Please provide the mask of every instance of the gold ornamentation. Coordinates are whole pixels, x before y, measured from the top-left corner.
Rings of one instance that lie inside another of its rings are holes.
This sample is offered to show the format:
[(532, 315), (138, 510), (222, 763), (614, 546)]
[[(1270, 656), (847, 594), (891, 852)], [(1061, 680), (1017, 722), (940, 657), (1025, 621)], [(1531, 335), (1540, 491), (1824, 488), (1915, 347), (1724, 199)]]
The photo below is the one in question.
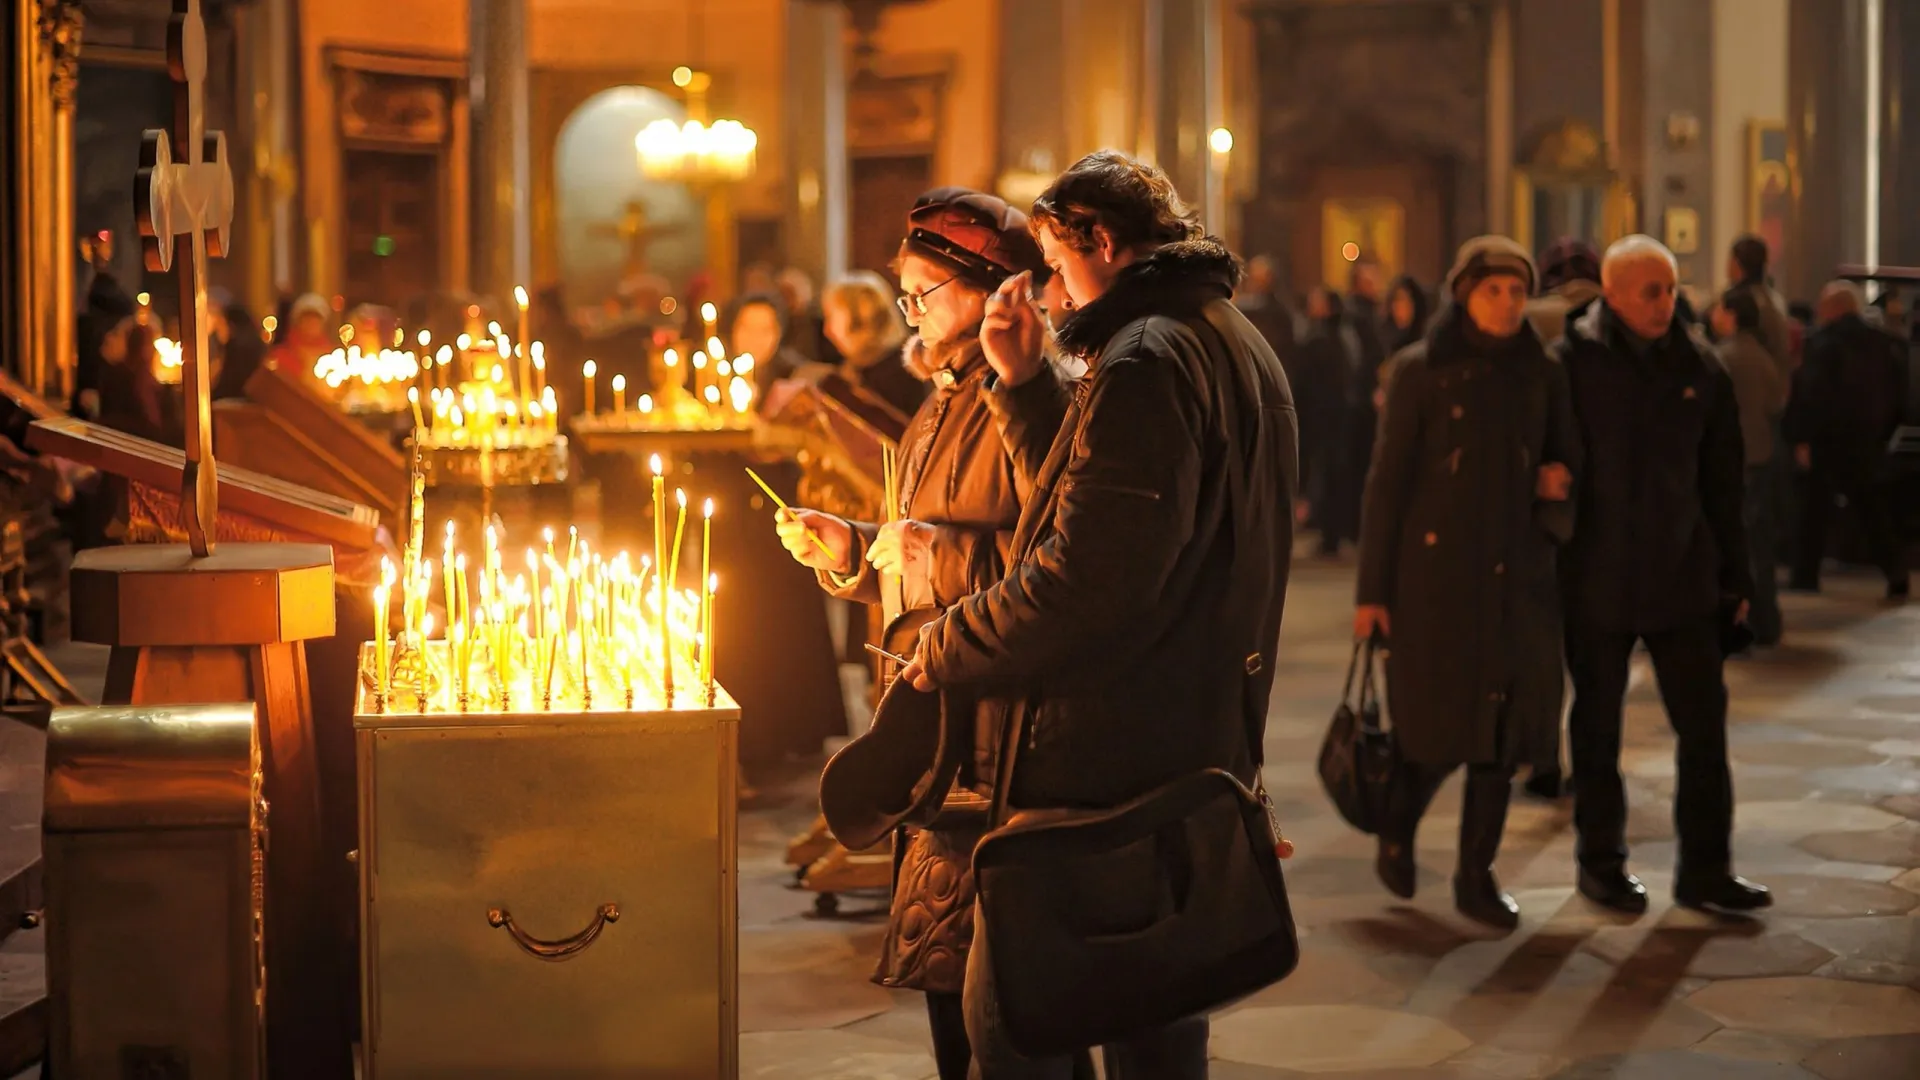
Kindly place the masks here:
[(85, 17), (79, 0), (43, 0), (40, 16), (40, 32), (52, 58), (50, 89), (56, 109), (69, 109), (74, 105)]

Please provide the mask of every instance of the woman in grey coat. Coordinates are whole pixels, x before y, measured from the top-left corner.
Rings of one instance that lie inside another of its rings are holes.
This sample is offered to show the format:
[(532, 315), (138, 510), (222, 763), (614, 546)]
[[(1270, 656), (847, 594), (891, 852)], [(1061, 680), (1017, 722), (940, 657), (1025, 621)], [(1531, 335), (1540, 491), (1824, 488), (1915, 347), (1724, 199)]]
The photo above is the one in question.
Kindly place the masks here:
[(1455, 887), (1456, 905), (1467, 916), (1502, 929), (1517, 926), (1518, 908), (1492, 875), (1516, 766), (1557, 763), (1562, 678), (1561, 635), (1553, 550), (1571, 535), (1570, 496), (1579, 458), (1567, 381), (1524, 318), (1535, 270), (1525, 250), (1504, 237), (1481, 237), (1464, 244), (1447, 283), (1452, 302), (1390, 384), (1364, 500), (1355, 628), (1358, 638), (1381, 637), (1390, 649), (1386, 675), (1391, 722), (1405, 768), (1391, 823), (1380, 831), (1377, 872), (1390, 891), (1407, 898), (1414, 892), (1413, 837), (1429, 800), (1453, 768), (1468, 768)]

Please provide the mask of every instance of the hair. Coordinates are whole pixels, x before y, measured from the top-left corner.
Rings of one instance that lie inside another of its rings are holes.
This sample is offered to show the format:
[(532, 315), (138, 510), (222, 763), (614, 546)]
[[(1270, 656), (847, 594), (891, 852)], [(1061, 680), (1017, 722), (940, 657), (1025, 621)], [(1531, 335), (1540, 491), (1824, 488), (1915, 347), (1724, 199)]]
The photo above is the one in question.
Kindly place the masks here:
[(1051, 229), (1059, 241), (1075, 251), (1088, 252), (1096, 248), (1095, 229), (1105, 228), (1117, 250), (1146, 248), (1199, 238), (1203, 232), (1193, 211), (1182, 200), (1165, 172), (1116, 150), (1101, 150), (1083, 157), (1054, 180), (1033, 204), (1028, 226), (1037, 240), (1043, 226)]
[(1734, 318), (1737, 329), (1756, 333), (1760, 326), (1760, 312), (1759, 305), (1750, 291), (1737, 286), (1728, 289), (1719, 297), (1719, 304)]
[(1607, 248), (1602, 262), (1601, 273), (1603, 286), (1616, 268), (1645, 261), (1659, 260), (1665, 262), (1677, 275), (1678, 267), (1677, 261), (1671, 250), (1654, 238), (1644, 234), (1632, 234), (1616, 241)]
[(1748, 233), (1740, 236), (1731, 244), (1730, 255), (1740, 272), (1740, 283), (1764, 282), (1770, 256), (1769, 248), (1765, 239), (1755, 234)]
[(1394, 297), (1404, 292), (1412, 301), (1413, 319), (1407, 328), (1392, 328), (1393, 341), (1389, 344), (1396, 350), (1423, 338), (1432, 315), (1430, 298), (1416, 278), (1408, 274), (1402, 274), (1394, 279), (1386, 291), (1386, 315), (1390, 321)]
[(789, 313), (783, 298), (776, 294), (761, 292), (744, 294), (736, 300), (728, 313), (727, 324), (730, 328), (745, 309), (755, 306), (764, 306), (771, 310), (775, 317), (783, 343), (789, 326)]
[[(870, 271), (856, 271), (833, 282), (822, 295), (822, 310), (836, 306), (842, 307), (848, 312), (850, 324), (866, 345), (870, 356), (877, 356), (898, 349), (907, 336), (906, 326), (894, 301), (895, 292), (881, 276)], [(847, 357), (850, 362), (857, 358)]]
[(1549, 292), (1571, 281), (1584, 280), (1599, 283), (1601, 276), (1601, 257), (1592, 245), (1575, 237), (1563, 237), (1540, 253), (1537, 263), (1539, 268), (1539, 287), (1541, 292)]

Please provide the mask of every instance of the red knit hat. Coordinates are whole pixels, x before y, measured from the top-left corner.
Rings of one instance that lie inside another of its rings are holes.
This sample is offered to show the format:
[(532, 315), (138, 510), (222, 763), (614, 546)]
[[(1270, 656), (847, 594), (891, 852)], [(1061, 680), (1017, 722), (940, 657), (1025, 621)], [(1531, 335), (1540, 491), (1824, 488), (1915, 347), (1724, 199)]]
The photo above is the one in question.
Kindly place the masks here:
[(902, 251), (936, 261), (957, 271), (962, 278), (983, 289), (994, 289), (1012, 275), (1029, 270), (1042, 277), (1046, 272), (1040, 250), (1030, 234), (1027, 216), (998, 197), (960, 187), (941, 187), (924, 193), (915, 203), (908, 216), (908, 232)]

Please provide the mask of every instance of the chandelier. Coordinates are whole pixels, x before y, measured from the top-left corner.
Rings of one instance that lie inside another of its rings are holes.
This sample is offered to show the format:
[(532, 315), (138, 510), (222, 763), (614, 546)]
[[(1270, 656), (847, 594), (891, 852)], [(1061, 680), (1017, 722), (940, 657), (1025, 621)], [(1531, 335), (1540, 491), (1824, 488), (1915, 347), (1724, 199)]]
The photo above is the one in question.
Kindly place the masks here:
[(705, 96), (711, 84), (710, 75), (682, 66), (673, 72), (673, 82), (686, 92), (688, 119), (683, 125), (664, 118), (654, 121), (636, 135), (635, 145), (642, 173), (650, 179), (698, 185), (740, 181), (752, 175), (755, 167), (756, 132), (738, 121), (729, 119), (708, 121)]

